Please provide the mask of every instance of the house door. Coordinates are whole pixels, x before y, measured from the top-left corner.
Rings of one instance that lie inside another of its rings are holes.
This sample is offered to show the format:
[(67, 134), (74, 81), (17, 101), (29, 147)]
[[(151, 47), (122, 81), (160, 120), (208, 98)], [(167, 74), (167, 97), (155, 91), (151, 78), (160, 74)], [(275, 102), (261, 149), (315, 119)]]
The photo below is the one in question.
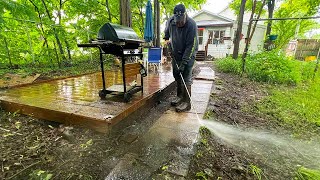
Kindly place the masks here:
[(198, 42), (199, 44), (198, 49), (200, 50), (204, 50), (204, 28), (198, 28)]
[(220, 58), (225, 57), (228, 52), (228, 50), (225, 44), (224, 39), (225, 34), (225, 30), (209, 30), (209, 33), (208, 42), (206, 46), (207, 55), (210, 55), (216, 58)]

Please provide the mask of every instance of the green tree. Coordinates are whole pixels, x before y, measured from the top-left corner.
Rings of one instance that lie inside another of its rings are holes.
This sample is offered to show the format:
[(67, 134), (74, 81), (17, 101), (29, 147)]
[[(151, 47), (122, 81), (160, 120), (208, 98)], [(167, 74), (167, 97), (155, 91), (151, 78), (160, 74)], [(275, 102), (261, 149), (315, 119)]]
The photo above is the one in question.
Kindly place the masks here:
[[(308, 31), (318, 26), (318, 24), (313, 20), (283, 20), (281, 21), (274, 21), (272, 25), (272, 34), (278, 34), (278, 39), (274, 42), (278, 48), (284, 48), (287, 43), (293, 38), (295, 37), (297, 26), (299, 26), (299, 30), (298, 35), (302, 35)], [(286, 0), (274, 14), (275, 18), (300, 17), (305, 17), (312, 16), (316, 14), (320, 4), (320, 0)]]

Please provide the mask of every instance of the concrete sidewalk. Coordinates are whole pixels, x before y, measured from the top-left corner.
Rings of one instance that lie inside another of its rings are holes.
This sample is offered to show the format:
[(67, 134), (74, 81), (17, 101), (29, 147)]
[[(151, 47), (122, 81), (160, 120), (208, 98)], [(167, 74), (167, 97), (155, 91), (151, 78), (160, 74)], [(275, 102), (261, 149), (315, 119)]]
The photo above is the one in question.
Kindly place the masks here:
[(177, 179), (183, 179), (187, 174), (191, 158), (194, 152), (194, 145), (197, 140), (200, 123), (197, 114), (201, 120), (207, 108), (214, 79), (214, 72), (209, 67), (200, 67), (201, 72), (199, 74), (195, 79), (192, 88), (192, 100), (196, 109), (192, 109), (188, 112), (182, 113), (176, 113), (173, 107), (162, 115), (143, 137), (140, 138), (133, 146), (138, 147), (125, 155), (105, 179), (139, 179), (143, 180), (148, 179), (163, 179), (163, 177), (157, 177), (157, 170), (164, 168), (166, 172), (172, 175)]

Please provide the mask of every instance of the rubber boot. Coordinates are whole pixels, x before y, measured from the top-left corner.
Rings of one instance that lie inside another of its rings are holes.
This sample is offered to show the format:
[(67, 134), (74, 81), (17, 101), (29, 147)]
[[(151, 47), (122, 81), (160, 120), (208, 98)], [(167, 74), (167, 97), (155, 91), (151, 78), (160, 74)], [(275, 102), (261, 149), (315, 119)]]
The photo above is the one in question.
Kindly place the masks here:
[(182, 83), (181, 81), (177, 81), (177, 97), (175, 97), (173, 101), (171, 103), (172, 106), (177, 106), (182, 102), (183, 98), (183, 93), (184, 95), (183, 90)]
[(187, 89), (190, 95), (190, 97), (189, 96), (187, 92), (185, 90), (183, 101), (180, 105), (176, 107), (176, 112), (182, 112), (189, 111), (191, 108), (190, 98), (191, 98), (191, 85), (187, 85)]

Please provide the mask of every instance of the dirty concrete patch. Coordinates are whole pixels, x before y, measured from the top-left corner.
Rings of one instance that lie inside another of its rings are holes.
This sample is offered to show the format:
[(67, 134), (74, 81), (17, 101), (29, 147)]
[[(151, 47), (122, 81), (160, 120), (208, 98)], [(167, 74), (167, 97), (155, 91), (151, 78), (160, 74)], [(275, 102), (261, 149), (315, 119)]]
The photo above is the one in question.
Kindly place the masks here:
[[(164, 179), (168, 178), (179, 179), (184, 179), (187, 177), (191, 158), (195, 153), (194, 145), (198, 140), (198, 132), (200, 125), (200, 121), (206, 110), (207, 105), (209, 101), (212, 85), (212, 81), (198, 80), (194, 80), (192, 87), (192, 97), (194, 108), (188, 112), (184, 113), (176, 113), (173, 108), (165, 112), (155, 123), (144, 136), (139, 139), (134, 146), (139, 147), (127, 153), (128, 159), (121, 160), (116, 167), (105, 179)], [(213, 74), (209, 74), (209, 76), (214, 76)], [(133, 153), (135, 157), (131, 157)]]

